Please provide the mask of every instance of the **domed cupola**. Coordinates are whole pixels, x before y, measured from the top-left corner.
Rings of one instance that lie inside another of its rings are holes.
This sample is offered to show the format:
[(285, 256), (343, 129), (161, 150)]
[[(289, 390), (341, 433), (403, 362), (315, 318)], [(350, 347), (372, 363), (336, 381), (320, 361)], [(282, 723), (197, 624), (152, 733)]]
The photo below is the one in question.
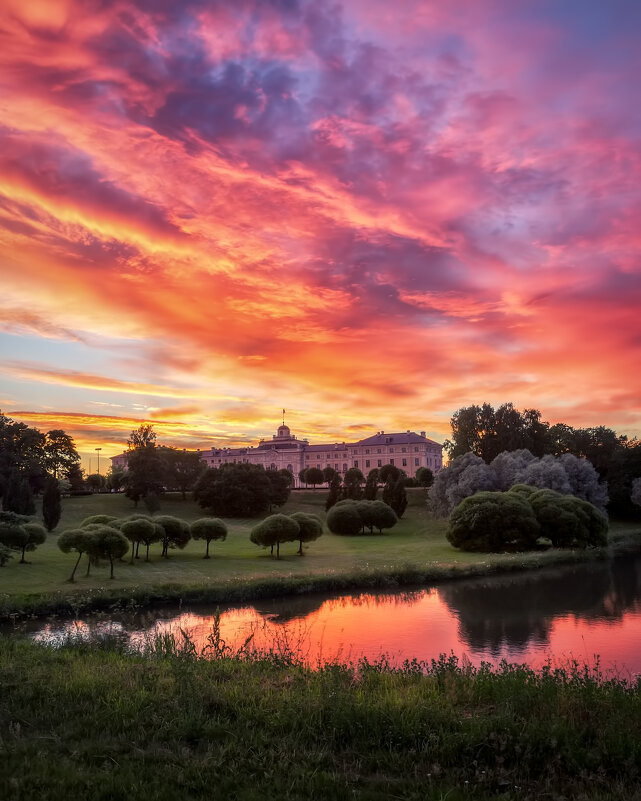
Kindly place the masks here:
[(277, 433), (278, 438), (290, 438), (291, 435), (290, 428), (284, 424), (278, 428)]

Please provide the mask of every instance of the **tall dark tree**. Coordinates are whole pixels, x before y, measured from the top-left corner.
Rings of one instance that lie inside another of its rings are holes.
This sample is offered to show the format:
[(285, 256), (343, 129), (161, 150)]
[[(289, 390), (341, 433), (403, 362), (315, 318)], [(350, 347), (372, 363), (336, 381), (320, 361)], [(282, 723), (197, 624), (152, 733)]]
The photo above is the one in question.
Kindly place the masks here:
[(329, 483), (329, 490), (325, 504), (325, 510), (327, 511), (335, 505), (339, 500), (341, 492), (341, 486), (342, 480), (339, 474), (337, 472), (331, 479)]
[(187, 491), (192, 491), (200, 475), (204, 470), (206, 466), (200, 456), (200, 452), (193, 452), (163, 446), (158, 449), (163, 466), (165, 486), (180, 491), (185, 501)]
[(343, 479), (343, 498), (346, 499), (359, 500), (363, 495), (362, 485), (365, 480), (364, 476), (361, 470), (357, 468), (351, 468), (347, 470)]
[(61, 495), (57, 480), (54, 476), (49, 476), (46, 482), (42, 500), (42, 512), (44, 525), (48, 532), (53, 531), (59, 523), (62, 512)]
[(66, 476), (73, 465), (78, 465), (81, 460), (76, 450), (73, 438), (62, 430), (52, 430), (46, 433), (44, 448), (44, 452), (45, 464), (47, 471), (51, 473), (55, 479)]
[(378, 492), (379, 472), (378, 468), (374, 468), (368, 473), (364, 490), (364, 497), (368, 500), (376, 500)]
[(125, 494), (134, 501), (136, 507), (140, 500), (151, 494), (161, 495), (164, 489), (163, 464), (155, 443), (156, 436), (151, 425), (145, 423), (132, 432), (128, 441), (127, 463), (128, 467)]
[(269, 506), (269, 512), (274, 507), (281, 507), (287, 502), (290, 496), (293, 477), (289, 471), (268, 469), (265, 473), (270, 483)]

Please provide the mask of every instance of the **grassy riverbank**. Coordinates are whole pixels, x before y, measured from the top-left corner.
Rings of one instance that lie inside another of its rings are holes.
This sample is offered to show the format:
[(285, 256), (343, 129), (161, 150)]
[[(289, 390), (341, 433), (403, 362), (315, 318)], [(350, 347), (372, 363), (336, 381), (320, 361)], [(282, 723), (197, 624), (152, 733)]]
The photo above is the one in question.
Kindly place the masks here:
[[(594, 558), (594, 553), (553, 551), (511, 555), (470, 554), (454, 550), (445, 539), (446, 521), (432, 519), (426, 511), (424, 490), (409, 491), (410, 503), (402, 522), (384, 535), (342, 537), (326, 534), (306, 548), (305, 557), (296, 556), (297, 544), (282, 547), (280, 561), (249, 542), (249, 531), (257, 520), (229, 520), (230, 535), (224, 543), (212, 543), (212, 558), (204, 561), (204, 543), (192, 541), (184, 551), (172, 551), (169, 560), (160, 559), (158, 546), (152, 549), (152, 562), (137, 561), (132, 565), (126, 561), (116, 566), (116, 580), (109, 581), (107, 568), (95, 568), (88, 578), (80, 568), (75, 585), (66, 583), (76, 557), (59, 552), (56, 533), (74, 526), (90, 514), (107, 513), (122, 517), (134, 511), (132, 503), (122, 495), (101, 495), (65, 499), (61, 525), (36, 551), (28, 555), (31, 564), (21, 566), (16, 558), (0, 571), (0, 616), (63, 613), (92, 608), (105, 608), (116, 602), (145, 605), (166, 601), (207, 600), (218, 604), (315, 591), (321, 592), (417, 585), (463, 575), (480, 575)], [(308, 511), (324, 516), (325, 491), (294, 492), (283, 512)], [(203, 515), (193, 501), (182, 501), (178, 494), (164, 497), (162, 512), (191, 521)], [(611, 527), (611, 539), (619, 542), (639, 534), (639, 525), (616, 523)]]
[(330, 664), (313, 671), (295, 663), (288, 654), (238, 657), (224, 654), (207, 661), (165, 645), (148, 655), (130, 655), (108, 647), (72, 646), (56, 651), (6, 637), (0, 643), (0, 737), (0, 796), (7, 801), (35, 799), (144, 799), (173, 801), (177, 798), (296, 799), (486, 799), (638, 799), (641, 762), (641, 688), (601, 679), (597, 673), (582, 668), (536, 673), (521, 667), (474, 671), (444, 658), (432, 666), (410, 665), (398, 672), (383, 666)]

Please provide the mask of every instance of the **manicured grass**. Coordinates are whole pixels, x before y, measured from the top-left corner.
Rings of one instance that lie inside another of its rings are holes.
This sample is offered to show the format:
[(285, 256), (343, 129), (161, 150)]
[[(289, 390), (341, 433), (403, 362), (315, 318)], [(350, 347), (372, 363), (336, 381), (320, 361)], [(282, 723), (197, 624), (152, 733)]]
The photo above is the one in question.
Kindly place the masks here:
[(638, 799), (641, 775), (641, 687), (601, 679), (598, 673), (578, 666), (536, 673), (525, 667), (503, 665), (499, 670), (463, 668), (451, 657), (426, 665), (412, 663), (393, 671), (384, 663), (328, 664), (311, 671), (285, 654), (236, 656), (225, 653), (214, 635), (214, 658), (206, 661), (166, 640), (146, 655), (125, 654), (112, 645), (65, 647), (56, 651), (11, 637), (0, 642), (0, 797), (7, 801), (84, 799), (170, 801), (177, 799), (238, 799), (242, 801), (300, 801), (324, 799), (368, 801), (449, 799), (576, 799), (610, 801)]
[[(171, 551), (169, 560), (160, 559), (160, 545), (152, 546), (152, 562), (137, 561), (132, 565), (126, 560), (116, 566), (116, 580), (110, 581), (106, 567), (93, 568), (88, 579), (81, 563), (74, 585), (67, 583), (76, 555), (63, 553), (57, 548), (57, 534), (80, 523), (88, 515), (102, 513), (125, 516), (135, 511), (132, 503), (122, 495), (101, 495), (64, 499), (62, 522), (46, 543), (27, 556), (32, 564), (20, 565), (16, 558), (0, 571), (0, 615), (39, 613), (103, 606), (117, 600), (147, 604), (163, 599), (204, 600), (228, 602), (293, 593), (418, 584), (459, 575), (474, 575), (588, 558), (585, 553), (549, 551), (540, 553), (488, 555), (460, 552), (451, 547), (445, 538), (446, 521), (432, 519), (425, 508), (425, 490), (409, 490), (410, 503), (402, 521), (383, 535), (340, 537), (327, 533), (306, 548), (304, 557), (296, 555), (297, 543), (282, 546), (280, 561), (249, 541), (249, 531), (258, 520), (228, 520), (230, 531), (227, 541), (211, 543), (212, 559), (204, 560), (205, 543), (192, 541), (183, 551)], [(282, 512), (309, 511), (324, 517), (325, 491), (294, 492)], [(178, 494), (164, 497), (161, 512), (192, 521), (204, 515), (192, 500), (183, 501)], [(617, 539), (639, 530), (639, 526), (618, 524), (611, 531)]]

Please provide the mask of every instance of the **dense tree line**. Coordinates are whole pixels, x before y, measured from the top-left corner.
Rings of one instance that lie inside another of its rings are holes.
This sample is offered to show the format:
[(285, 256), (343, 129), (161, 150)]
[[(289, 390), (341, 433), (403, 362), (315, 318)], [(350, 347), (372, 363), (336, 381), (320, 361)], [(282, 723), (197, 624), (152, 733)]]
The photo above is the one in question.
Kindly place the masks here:
[(468, 453), (476, 454), (486, 465), (492, 463), (498, 455), (506, 451), (528, 450), (535, 457), (572, 455), (585, 459), (593, 465), (602, 482), (606, 482), (609, 495), (608, 513), (618, 515), (632, 515), (636, 513), (630, 498), (633, 480), (641, 475), (641, 442), (635, 439), (631, 440), (605, 426), (577, 428), (561, 423), (551, 425), (542, 419), (541, 412), (535, 409), (516, 410), (510, 402), (496, 408), (487, 403), (459, 408), (451, 418), (452, 437), (443, 444), (451, 461)]
[(265, 470), (262, 466), (245, 463), (228, 463), (216, 468), (206, 468), (199, 477), (194, 488), (194, 498), (202, 508), (212, 514), (227, 517), (254, 517), (275, 507), (279, 507), (285, 504), (290, 496), (293, 477), (287, 470)]
[(490, 464), (485, 463), (477, 454), (468, 453), (453, 459), (448, 466), (439, 471), (429, 492), (428, 501), (431, 511), (440, 516), (447, 516), (466, 498), (485, 491), (505, 491), (517, 484), (524, 484), (541, 489), (550, 489), (565, 495), (572, 495), (595, 505), (600, 511), (605, 512), (608, 501), (607, 487), (595, 469), (588, 460), (568, 453), (555, 457), (549, 454), (538, 458), (525, 449), (506, 451), (496, 456)]

